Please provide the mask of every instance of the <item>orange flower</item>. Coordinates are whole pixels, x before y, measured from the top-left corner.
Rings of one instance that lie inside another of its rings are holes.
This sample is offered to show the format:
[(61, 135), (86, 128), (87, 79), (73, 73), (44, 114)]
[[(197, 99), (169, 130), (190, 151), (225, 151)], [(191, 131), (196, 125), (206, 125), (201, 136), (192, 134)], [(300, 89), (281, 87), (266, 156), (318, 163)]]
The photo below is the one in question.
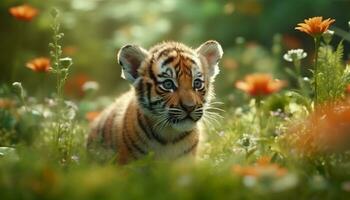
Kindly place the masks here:
[(239, 175), (244, 176), (251, 176), (259, 178), (260, 176), (265, 175), (270, 175), (274, 177), (279, 177), (284, 176), (287, 172), (286, 168), (281, 167), (277, 164), (273, 163), (271, 163), (271, 158), (266, 156), (260, 158), (256, 161), (255, 165), (249, 166), (245, 166), (237, 165), (233, 166), (233, 171)]
[(90, 111), (92, 112), (87, 112), (85, 116), (86, 119), (90, 122), (91, 122), (100, 115), (100, 112), (98, 111)]
[(302, 42), (296, 37), (291, 35), (285, 34), (287, 35), (283, 35), (282, 40), (283, 45), (287, 48), (285, 49), (297, 49), (302, 48)]
[(228, 69), (236, 69), (238, 66), (238, 62), (233, 58), (225, 58), (223, 61), (223, 66)]
[(348, 86), (347, 84), (346, 91), (349, 95), (350, 93), (350, 83)]
[(91, 80), (91, 78), (87, 75), (82, 73), (80, 74), (76, 74), (70, 77), (67, 81), (64, 89), (66, 94), (71, 97), (75, 97), (79, 98), (83, 97), (85, 93), (83, 89), (83, 85), (87, 82)]
[(237, 81), (235, 85), (238, 89), (242, 90), (252, 96), (257, 96), (268, 95), (277, 92), (281, 89), (286, 85), (286, 82), (277, 80), (273, 80), (271, 75), (269, 74), (263, 74), (257, 73), (255, 74), (247, 75), (244, 80), (245, 81)]
[(75, 53), (76, 55), (77, 49), (75, 46), (67, 46), (62, 49), (63, 53), (64, 54), (68, 56), (73, 56)]
[(16, 19), (26, 21), (30, 21), (38, 14), (38, 10), (35, 8), (29, 5), (25, 4), (22, 5), (9, 8), (9, 10), (10, 14), (16, 18)]
[(323, 20), (323, 17), (314, 17), (312, 18), (306, 19), (305, 18), (304, 23), (299, 23), (297, 27), (295, 29), (308, 34), (312, 36), (312, 37), (316, 37), (321, 36), (324, 32), (328, 30), (329, 26), (336, 20), (330, 18)]
[(26, 63), (26, 67), (27, 67), (32, 70), (36, 72), (49, 72), (47, 71), (51, 70), (50, 59), (45, 57), (40, 57), (33, 59)]
[(11, 100), (6, 98), (0, 98), (0, 108), (3, 109), (11, 108), (14, 104), (15, 103)]
[(318, 106), (313, 113), (310, 114), (306, 119), (301, 121), (290, 126), (285, 136), (286, 146), (289, 149), (293, 148), (301, 153), (309, 156), (320, 153), (339, 151), (350, 149), (350, 104), (349, 102), (333, 103)]

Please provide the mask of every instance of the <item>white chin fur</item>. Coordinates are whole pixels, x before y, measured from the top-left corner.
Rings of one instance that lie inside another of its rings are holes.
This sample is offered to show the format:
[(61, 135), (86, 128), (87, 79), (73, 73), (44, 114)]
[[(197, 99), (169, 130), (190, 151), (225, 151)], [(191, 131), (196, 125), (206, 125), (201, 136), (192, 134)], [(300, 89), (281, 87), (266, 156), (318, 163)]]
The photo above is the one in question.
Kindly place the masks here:
[(171, 124), (172, 128), (173, 128), (178, 131), (189, 131), (193, 129), (195, 127), (196, 123), (189, 119), (187, 119), (179, 123), (173, 124)]

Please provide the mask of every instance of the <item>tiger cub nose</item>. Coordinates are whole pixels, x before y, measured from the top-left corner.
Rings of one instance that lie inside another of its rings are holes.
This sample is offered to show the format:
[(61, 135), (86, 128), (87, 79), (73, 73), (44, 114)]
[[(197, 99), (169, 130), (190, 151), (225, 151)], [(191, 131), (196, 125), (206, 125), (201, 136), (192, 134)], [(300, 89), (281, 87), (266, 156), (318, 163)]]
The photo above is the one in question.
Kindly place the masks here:
[(193, 105), (185, 104), (181, 104), (182, 108), (189, 113), (190, 113), (194, 110), (196, 106), (192, 104)]

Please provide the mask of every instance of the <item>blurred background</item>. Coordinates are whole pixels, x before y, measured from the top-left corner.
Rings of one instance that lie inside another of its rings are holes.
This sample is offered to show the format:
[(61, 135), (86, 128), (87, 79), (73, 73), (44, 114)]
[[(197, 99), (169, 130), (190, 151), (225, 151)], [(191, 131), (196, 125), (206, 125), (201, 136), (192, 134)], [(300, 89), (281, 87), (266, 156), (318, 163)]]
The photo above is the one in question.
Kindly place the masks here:
[[(237, 101), (235, 96), (234, 82), (245, 74), (253, 72), (266, 72), (273, 73), (275, 78), (286, 79), (291, 79), (284, 70), (292, 65), (282, 59), (283, 53), (292, 48), (304, 48), (310, 55), (313, 43), (311, 38), (300, 32), (293, 30), (296, 24), (309, 17), (317, 16), (330, 17), (336, 19), (335, 25), (331, 28), (340, 34), (348, 31), (348, 25), (350, 4), (350, 0), (315, 0), (311, 1), (299, 0), (154, 0), (54, 0), (48, 1), (36, 0), (0, 0), (0, 46), (1, 50), (0, 59), (0, 84), (9, 84), (19, 80), (32, 95), (46, 94), (54, 89), (54, 77), (47, 73), (36, 73), (24, 66), (30, 60), (37, 57), (49, 57), (48, 44), (51, 40), (52, 34), (50, 27), (52, 20), (50, 13), (52, 7), (58, 8), (60, 12), (61, 28), (65, 35), (63, 41), (63, 55), (71, 57), (74, 63), (66, 87), (66, 95), (72, 99), (78, 99), (82, 97), (81, 86), (87, 81), (96, 81), (100, 87), (99, 94), (111, 96), (119, 93), (127, 87), (127, 82), (120, 78), (120, 68), (116, 61), (116, 54), (119, 48), (128, 43), (138, 44), (148, 48), (157, 43), (166, 40), (173, 40), (182, 42), (195, 48), (208, 39), (215, 39), (221, 43), (225, 53), (221, 65), (221, 73), (216, 80), (218, 96), (227, 100)], [(30, 21), (20, 21), (10, 14), (9, 8), (23, 4), (28, 4), (39, 10), (38, 14)], [(304, 61), (307, 67), (313, 57), (308, 56), (308, 60)], [(310, 73), (307, 68), (303, 68), (305, 76)], [(334, 42), (340, 39), (335, 38)]]

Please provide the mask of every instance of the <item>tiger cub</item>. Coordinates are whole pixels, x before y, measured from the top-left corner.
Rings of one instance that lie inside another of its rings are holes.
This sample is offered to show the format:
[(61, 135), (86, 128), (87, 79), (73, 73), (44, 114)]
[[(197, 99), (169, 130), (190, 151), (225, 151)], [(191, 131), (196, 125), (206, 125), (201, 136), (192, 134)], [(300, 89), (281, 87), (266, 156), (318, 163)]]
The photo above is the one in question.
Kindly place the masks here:
[(92, 129), (88, 139), (88, 150), (93, 152), (93, 146), (98, 145), (112, 149), (117, 155), (118, 163), (124, 164), (142, 157), (153, 151), (154, 158), (174, 159), (186, 155), (195, 155), (202, 132), (201, 120), (206, 114), (206, 110), (213, 96), (213, 88), (212, 84), (219, 71), (218, 63), (224, 53), (218, 41), (207, 41), (194, 50), (180, 43), (174, 42), (164, 42), (153, 47), (148, 51), (137, 45), (127, 45), (121, 48), (117, 55), (118, 61), (122, 68), (122, 77), (132, 83), (132, 88), (116, 100), (113, 104), (103, 111), (92, 124)]

